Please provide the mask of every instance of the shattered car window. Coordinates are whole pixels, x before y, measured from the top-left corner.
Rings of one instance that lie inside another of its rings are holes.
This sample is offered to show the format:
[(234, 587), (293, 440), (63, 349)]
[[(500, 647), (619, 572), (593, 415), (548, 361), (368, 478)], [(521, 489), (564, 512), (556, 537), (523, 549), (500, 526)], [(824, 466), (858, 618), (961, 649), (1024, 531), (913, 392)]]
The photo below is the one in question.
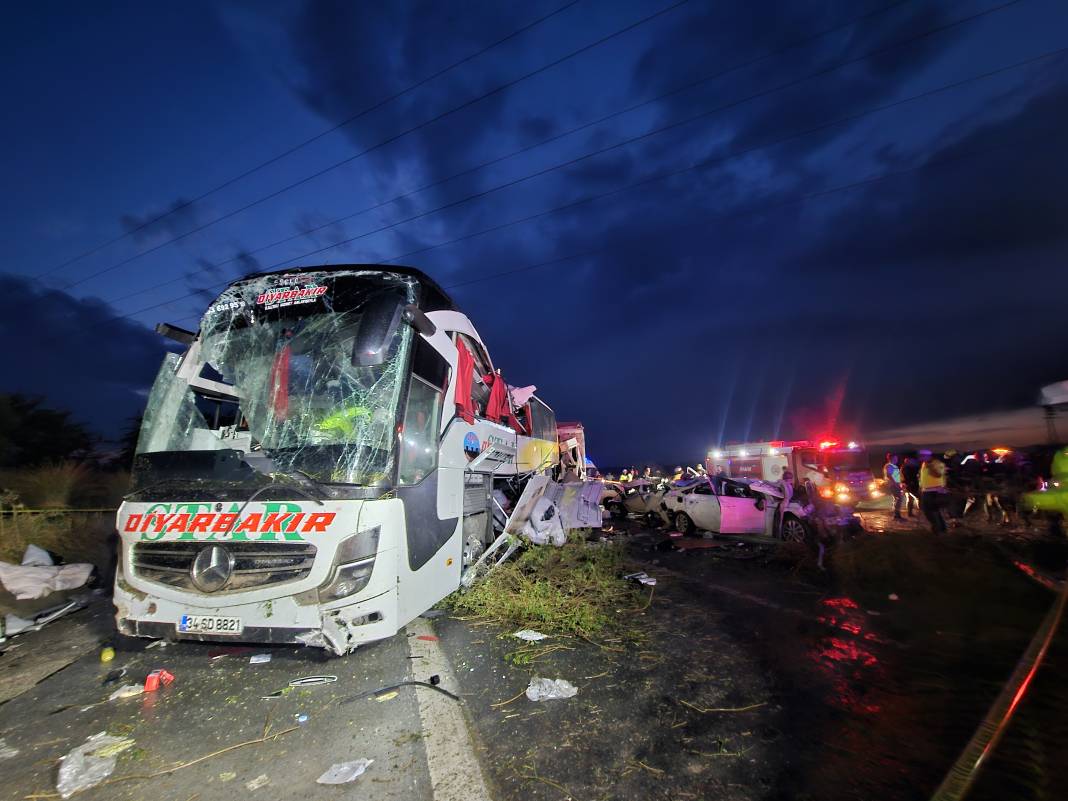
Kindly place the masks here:
[(229, 288), (205, 314), (200, 341), (187, 354), (192, 363), (177, 365), (177, 356), (166, 361), (152, 390), (137, 453), (234, 449), (246, 453), (261, 452), (281, 471), (301, 471), (322, 482), (369, 485), (388, 482), (393, 471), (398, 403), (408, 364), (412, 329), (399, 323), (400, 308), (416, 299), (413, 281), (394, 274), (366, 271), (321, 272), (273, 275), (243, 281)]

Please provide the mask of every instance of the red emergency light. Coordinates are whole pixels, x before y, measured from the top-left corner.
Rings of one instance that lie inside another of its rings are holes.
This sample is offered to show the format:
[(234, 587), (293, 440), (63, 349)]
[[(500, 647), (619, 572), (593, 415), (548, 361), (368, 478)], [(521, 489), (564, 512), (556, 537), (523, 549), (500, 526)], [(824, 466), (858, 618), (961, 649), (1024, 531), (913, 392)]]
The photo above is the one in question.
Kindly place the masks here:
[(838, 447), (840, 443), (838, 441), (827, 440), (819, 442), (819, 447), (822, 451), (829, 448)]

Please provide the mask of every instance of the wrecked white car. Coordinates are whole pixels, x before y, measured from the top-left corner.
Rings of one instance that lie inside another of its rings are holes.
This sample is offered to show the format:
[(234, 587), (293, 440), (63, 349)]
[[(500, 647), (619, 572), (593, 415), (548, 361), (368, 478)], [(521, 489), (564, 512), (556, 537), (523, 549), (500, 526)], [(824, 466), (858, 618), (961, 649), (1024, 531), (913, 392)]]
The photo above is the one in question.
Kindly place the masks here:
[[(685, 535), (701, 530), (722, 534), (742, 534), (759, 535), (769, 532), (769, 515), (782, 497), (776, 484), (713, 475), (679, 483), (664, 495), (661, 509), (669, 517), (677, 530)], [(784, 541), (805, 541), (808, 531), (806, 520), (808, 512), (801, 499), (795, 496), (787, 505), (784, 511), (780, 535)]]

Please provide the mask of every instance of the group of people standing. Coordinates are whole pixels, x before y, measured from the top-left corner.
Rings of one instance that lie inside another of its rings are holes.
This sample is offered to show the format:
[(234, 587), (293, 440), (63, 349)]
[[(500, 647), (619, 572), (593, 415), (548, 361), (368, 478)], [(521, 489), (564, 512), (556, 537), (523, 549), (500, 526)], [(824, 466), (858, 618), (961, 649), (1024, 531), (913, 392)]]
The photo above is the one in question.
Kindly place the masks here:
[[(893, 501), (893, 518), (903, 521), (902, 508), (912, 518), (917, 507), (927, 520), (933, 532), (939, 534), (948, 531), (947, 519), (958, 521), (974, 508), (985, 509), (987, 521), (1008, 524), (1022, 494), (1032, 488), (1026, 465), (1010, 452), (986, 451), (964, 454), (951, 449), (939, 455), (925, 449), (903, 458), (893, 452), (887, 454), (883, 472), (887, 490)], [(1022, 517), (1027, 518), (1027, 510), (1019, 509)]]

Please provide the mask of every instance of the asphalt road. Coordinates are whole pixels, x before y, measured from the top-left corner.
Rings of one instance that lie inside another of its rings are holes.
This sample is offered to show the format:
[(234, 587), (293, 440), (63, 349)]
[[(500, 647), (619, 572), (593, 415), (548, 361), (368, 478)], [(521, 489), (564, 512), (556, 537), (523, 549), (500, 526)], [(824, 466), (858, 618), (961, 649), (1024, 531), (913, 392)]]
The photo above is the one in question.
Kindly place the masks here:
[[(219, 801), (237, 796), (270, 801), (295, 798), (336, 798), (352, 794), (367, 799), (428, 799), (479, 798), (481, 780), (457, 703), (438, 693), (406, 686), (381, 700), (372, 697), (341, 704), (345, 698), (410, 679), (429, 680), (431, 671), (442, 676), (442, 686), (456, 690), (454, 677), (432, 638), (430, 622), (419, 620), (408, 632), (339, 659), (324, 658), (317, 650), (288, 647), (256, 647), (211, 658), (223, 648), (215, 644), (183, 643), (146, 649), (144, 641), (130, 641), (111, 663), (101, 664), (97, 648), (0, 707), (0, 737), (19, 754), (0, 762), (5, 798), (45, 798), (54, 793), (58, 759), (100, 731), (133, 738), (136, 746), (120, 755), (111, 782), (77, 795), (78, 799), (161, 799)], [(140, 680), (155, 668), (165, 668), (177, 677), (173, 684), (155, 693), (110, 702), (107, 697), (121, 684)], [(363, 775), (344, 787), (318, 785), (315, 780), (333, 764), (364, 758), (375, 760)], [(335, 674), (335, 683), (293, 689), (282, 697), (264, 699), (298, 677)], [(48, 634), (49, 629), (18, 638), (19, 649), (35, 650)], [(107, 610), (90, 610), (65, 625), (95, 628), (93, 619)], [(125, 667), (129, 674), (117, 684), (102, 685), (110, 670)], [(272, 656), (267, 664), (249, 664), (252, 653)], [(178, 765), (193, 763), (169, 773), (159, 774)], [(152, 777), (115, 781), (128, 776)]]

